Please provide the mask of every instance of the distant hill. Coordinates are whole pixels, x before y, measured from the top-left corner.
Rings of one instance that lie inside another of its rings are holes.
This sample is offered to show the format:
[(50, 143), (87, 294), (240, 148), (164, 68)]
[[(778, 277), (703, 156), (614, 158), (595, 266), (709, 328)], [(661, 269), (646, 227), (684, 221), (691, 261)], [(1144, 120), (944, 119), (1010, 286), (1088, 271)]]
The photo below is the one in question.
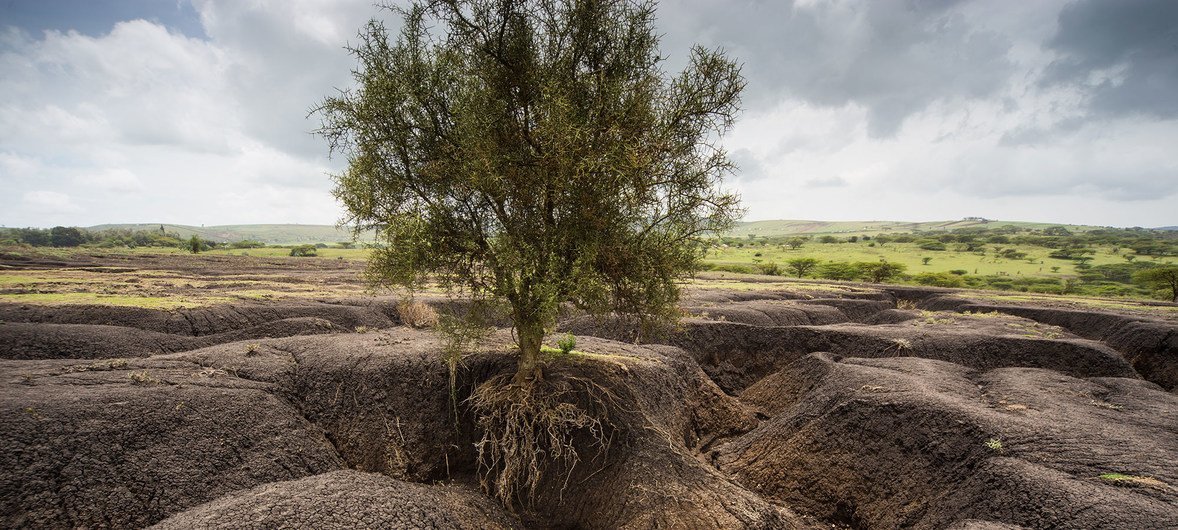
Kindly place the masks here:
[(826, 235), (830, 234), (849, 235), (870, 235), (880, 233), (894, 233), (941, 230), (953, 230), (967, 228), (996, 228), (1008, 226), (1016, 226), (1024, 228), (1040, 229), (1055, 226), (1064, 226), (1074, 232), (1080, 232), (1103, 228), (1098, 226), (991, 220), (976, 218), (968, 218), (964, 220), (920, 222), (877, 221), (823, 221), (801, 220), (775, 220), (744, 222), (740, 223), (727, 235), (734, 236), (743, 236), (774, 237), (798, 235)]
[[(1097, 226), (991, 220), (968, 218), (964, 220), (920, 222), (876, 221), (769, 220), (738, 223), (728, 235), (740, 237), (751, 235), (762, 237), (774, 237), (798, 235), (863, 235), (972, 228), (995, 228), (1009, 226), (1037, 229), (1063, 225), (1075, 233), (1101, 228)], [(187, 238), (194, 234), (209, 240), (221, 242), (234, 242), (248, 239), (273, 244), (331, 243), (352, 240), (349, 230), (341, 230), (332, 225), (275, 224), (196, 226), (162, 224), (165, 230)], [(161, 224), (107, 224), (88, 227), (92, 230), (112, 229), (159, 230)], [(361, 235), (362, 242), (375, 239), (372, 231)], [(1162, 227), (1157, 230), (1178, 230), (1178, 227)]]
[[(342, 230), (332, 225), (270, 224), (240, 225), (196, 226), (150, 223), (148, 224), (107, 224), (87, 227), (91, 230), (118, 229), (147, 230), (159, 230), (161, 226), (168, 232), (187, 238), (195, 234), (204, 239), (220, 242), (232, 242), (244, 240), (260, 241), (269, 244), (330, 243), (353, 240), (350, 230)], [(372, 241), (373, 233), (369, 232), (361, 235), (360, 241)]]
[(1163, 226), (1165, 227), (1160, 227), (1154, 228), (1154, 230), (1171, 231), (1178, 231), (1178, 226)]

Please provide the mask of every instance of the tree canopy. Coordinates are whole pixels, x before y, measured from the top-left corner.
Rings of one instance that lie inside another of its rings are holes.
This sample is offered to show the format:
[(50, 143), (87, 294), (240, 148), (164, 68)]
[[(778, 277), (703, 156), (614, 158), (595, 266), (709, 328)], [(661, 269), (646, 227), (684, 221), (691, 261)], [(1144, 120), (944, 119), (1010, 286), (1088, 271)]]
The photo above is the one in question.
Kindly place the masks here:
[(429, 280), (476, 299), (504, 301), (510, 307), (522, 349), (517, 384), (539, 376), (537, 360), (542, 338), (555, 321), (559, 304), (570, 302), (595, 313), (614, 312), (638, 316), (644, 324), (674, 316), (678, 289), (674, 280), (695, 269), (704, 249), (699, 236), (727, 229), (741, 214), (738, 197), (722, 189), (722, 179), (734, 168), (718, 141), (734, 122), (744, 81), (739, 66), (720, 51), (693, 47), (684, 70), (674, 76), (663, 69), (653, 2), (626, 0), (432, 0), (393, 9), (405, 22), (395, 39), (381, 22), (370, 21), (351, 50), (359, 62), (354, 74), (357, 87), (324, 100), (318, 109), (332, 152), (347, 156), (348, 168), (336, 177), (335, 195), (347, 209), (346, 222), (359, 228), (377, 227), (387, 243), (370, 258), (371, 276), (381, 283), (416, 288)]

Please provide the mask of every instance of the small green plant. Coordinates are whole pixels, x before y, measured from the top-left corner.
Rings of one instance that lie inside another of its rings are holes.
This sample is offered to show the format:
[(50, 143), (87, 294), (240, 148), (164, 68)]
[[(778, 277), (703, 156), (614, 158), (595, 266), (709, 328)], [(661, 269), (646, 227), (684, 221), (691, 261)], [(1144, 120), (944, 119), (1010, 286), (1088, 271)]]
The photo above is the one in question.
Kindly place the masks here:
[(370, 327), (362, 325), (360, 326), (356, 326), (355, 328), (355, 332), (360, 334), (364, 334), (370, 331)]
[(1105, 473), (1098, 476), (1102, 480), (1120, 486), (1143, 486), (1164, 489), (1168, 488), (1167, 484), (1155, 478), (1142, 476), (1137, 476), (1119, 473)]
[(1003, 452), (1003, 444), (1001, 440), (997, 438), (991, 438), (985, 442), (985, 446), (991, 450), (997, 452)]
[(566, 355), (572, 352), (576, 345), (576, 338), (573, 334), (569, 333), (557, 341), (557, 345), (561, 352)]
[(257, 351), (260, 345), (256, 343), (251, 343), (246, 346), (245, 356), (250, 357), (257, 355)]

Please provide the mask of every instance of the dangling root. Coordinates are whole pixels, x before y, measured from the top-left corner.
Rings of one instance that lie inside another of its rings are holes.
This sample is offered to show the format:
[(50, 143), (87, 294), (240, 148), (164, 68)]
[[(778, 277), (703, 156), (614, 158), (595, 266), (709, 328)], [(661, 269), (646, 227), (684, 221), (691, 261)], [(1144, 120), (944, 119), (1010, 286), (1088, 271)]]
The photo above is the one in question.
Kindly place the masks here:
[[(510, 374), (493, 377), (477, 387), (469, 399), (483, 437), (476, 443), (480, 484), (485, 491), (495, 497), (507, 508), (514, 511), (515, 504), (533, 506), (540, 483), (551, 466), (564, 473), (560, 491), (561, 496), (575, 467), (581, 460), (574, 442), (579, 438), (598, 453), (603, 456), (608, 449), (613, 430), (605, 400), (614, 398), (608, 390), (586, 379), (568, 377), (554, 382), (540, 380), (529, 386), (512, 385)], [(592, 413), (586, 411), (573, 402), (584, 399)]]

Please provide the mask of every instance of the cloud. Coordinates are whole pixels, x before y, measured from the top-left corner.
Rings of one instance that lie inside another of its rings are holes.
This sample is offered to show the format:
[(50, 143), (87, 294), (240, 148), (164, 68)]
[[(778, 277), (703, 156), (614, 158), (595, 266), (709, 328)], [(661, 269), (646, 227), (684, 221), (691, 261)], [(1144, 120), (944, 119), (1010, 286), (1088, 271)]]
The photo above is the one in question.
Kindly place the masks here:
[(770, 106), (784, 97), (826, 106), (842, 106), (853, 102), (868, 109), (868, 128), (873, 137), (893, 136), (906, 118), (936, 100), (987, 97), (999, 91), (1015, 68), (1007, 56), (1013, 41), (1006, 36), (971, 23), (963, 10), (964, 2), (925, 2), (895, 1), (795, 3), (791, 2), (681, 0), (663, 5), (659, 15), (668, 27), (675, 28), (666, 39), (672, 53), (683, 54), (691, 41), (722, 47), (743, 62), (750, 84), (748, 103), (756, 107)]
[(1079, 87), (1088, 95), (1091, 108), (1096, 113), (1114, 116), (1140, 114), (1163, 119), (1178, 119), (1178, 3), (1168, 0), (1127, 0), (1115, 2), (1092, 0), (1081, 0), (1065, 7), (1059, 15), (1058, 32), (1045, 44), (1059, 55), (1046, 71), (1042, 82), (1048, 85), (1071, 85)]
[(817, 177), (809, 179), (805, 182), (805, 186), (811, 188), (820, 188), (843, 187), (847, 186), (848, 182), (843, 178), (834, 174), (833, 176)]
[(39, 213), (52, 215), (57, 214), (79, 212), (81, 208), (74, 204), (70, 196), (59, 192), (44, 190), (35, 190), (23, 194), (22, 199), (23, 204), (34, 211)]
[[(691, 43), (722, 47), (742, 64), (749, 81), (742, 117), (724, 143), (740, 169), (730, 185), (740, 191), (753, 218), (930, 219), (980, 215), (993, 218), (1152, 226), (1175, 224), (1172, 202), (1178, 194), (1178, 167), (1170, 151), (1178, 142), (1178, 75), (1174, 2), (1051, 0), (994, 5), (984, 1), (879, 0), (873, 1), (666, 0), (660, 4), (658, 22), (669, 71), (682, 67)], [(306, 114), (322, 98), (350, 85), (354, 60), (344, 48), (370, 16), (387, 17), (366, 0), (194, 0), (161, 16), (154, 12), (70, 31), (65, 23), (0, 29), (0, 185), (6, 191), (0, 221), (9, 225), (93, 224), (126, 221), (208, 224), (260, 222), (332, 223), (341, 217), (326, 173), (339, 171), (344, 161), (327, 159), (326, 143), (309, 133), (319, 122)], [(200, 22), (199, 32), (176, 22), (178, 16)]]

